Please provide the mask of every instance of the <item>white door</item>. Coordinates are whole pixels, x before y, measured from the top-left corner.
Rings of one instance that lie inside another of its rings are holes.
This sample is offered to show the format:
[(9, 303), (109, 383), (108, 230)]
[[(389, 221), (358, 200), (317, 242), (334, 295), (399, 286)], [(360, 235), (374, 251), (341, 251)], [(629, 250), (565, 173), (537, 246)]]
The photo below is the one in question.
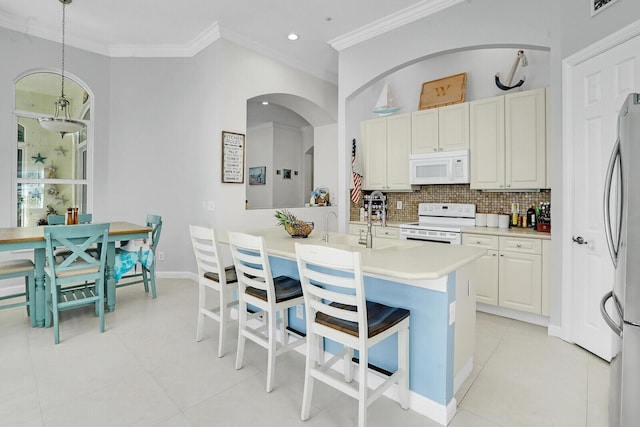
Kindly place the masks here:
[(573, 171), (573, 183), (568, 187), (572, 190), (566, 196), (571, 197), (570, 204), (571, 222), (568, 226), (573, 241), (569, 246), (572, 275), (571, 318), (570, 338), (575, 343), (606, 360), (611, 360), (614, 348), (613, 333), (605, 323), (599, 311), (599, 304), (603, 295), (613, 288), (614, 269), (608, 253), (604, 232), (603, 209), (603, 189), (607, 164), (617, 135), (617, 114), (628, 93), (640, 91), (640, 36), (618, 45), (575, 66), (571, 75), (571, 87), (572, 115), (568, 119), (572, 121), (572, 158), (567, 159)]

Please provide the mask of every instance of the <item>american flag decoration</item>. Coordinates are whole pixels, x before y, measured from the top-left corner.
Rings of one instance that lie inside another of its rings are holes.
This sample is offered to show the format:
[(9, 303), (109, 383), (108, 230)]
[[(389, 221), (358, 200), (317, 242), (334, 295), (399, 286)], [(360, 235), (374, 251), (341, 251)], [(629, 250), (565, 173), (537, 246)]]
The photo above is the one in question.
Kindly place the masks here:
[(352, 174), (353, 186), (351, 189), (351, 200), (354, 204), (358, 204), (360, 201), (362, 193), (362, 177), (356, 170), (355, 164), (356, 160), (356, 139), (354, 138), (352, 142), (352, 154), (351, 158)]

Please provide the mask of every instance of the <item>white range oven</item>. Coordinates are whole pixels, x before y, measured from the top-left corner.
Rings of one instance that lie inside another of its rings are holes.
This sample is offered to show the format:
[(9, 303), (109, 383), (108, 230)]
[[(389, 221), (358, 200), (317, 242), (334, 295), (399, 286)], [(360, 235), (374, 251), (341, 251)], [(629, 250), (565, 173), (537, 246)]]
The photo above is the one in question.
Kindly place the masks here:
[(476, 205), (472, 204), (447, 203), (420, 203), (418, 211), (419, 222), (402, 224), (400, 226), (400, 239), (429, 241), (434, 242), (457, 245), (461, 245), (461, 229), (467, 227), (471, 227), (475, 226)]

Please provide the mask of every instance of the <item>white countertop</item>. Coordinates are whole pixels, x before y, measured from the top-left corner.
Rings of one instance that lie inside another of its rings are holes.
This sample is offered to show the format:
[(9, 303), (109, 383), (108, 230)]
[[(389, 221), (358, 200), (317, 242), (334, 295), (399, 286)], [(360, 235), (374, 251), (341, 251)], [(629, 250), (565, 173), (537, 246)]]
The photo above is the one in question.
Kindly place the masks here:
[[(322, 241), (322, 232), (313, 231), (308, 238), (291, 238), (283, 228), (272, 228), (247, 232), (250, 234), (264, 236), (269, 255), (295, 259), (295, 243), (308, 244), (327, 245), (341, 249), (361, 252), (362, 258), (363, 272), (402, 280), (433, 280), (441, 278), (484, 255), (487, 250), (476, 247), (448, 245), (444, 244), (411, 240), (387, 239), (373, 237), (373, 248), (368, 249), (358, 243), (359, 236), (335, 232), (331, 232), (329, 236), (329, 244)], [(224, 243), (228, 243), (225, 235), (220, 239)]]
[(551, 240), (551, 234), (548, 232), (539, 232), (530, 228), (515, 227), (509, 228), (487, 227), (467, 227), (461, 229), (462, 233), (469, 233), (490, 235), (512, 237), (520, 237), (535, 238), (547, 240)]

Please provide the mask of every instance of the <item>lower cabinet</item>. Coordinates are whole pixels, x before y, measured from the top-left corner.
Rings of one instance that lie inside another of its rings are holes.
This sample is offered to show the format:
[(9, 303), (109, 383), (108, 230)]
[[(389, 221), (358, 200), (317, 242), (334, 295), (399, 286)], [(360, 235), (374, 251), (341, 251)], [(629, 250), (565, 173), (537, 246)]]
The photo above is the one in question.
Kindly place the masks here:
[[(383, 238), (399, 239), (399, 228), (389, 226), (383, 227), (379, 225), (373, 225), (372, 228), (372, 234), (374, 237)], [(367, 230), (367, 225), (356, 223), (349, 223), (349, 234), (359, 235), (363, 237), (366, 236)]]
[[(536, 314), (548, 315), (548, 300), (543, 304), (543, 297), (548, 299), (548, 279), (543, 280), (543, 250), (542, 239), (471, 234), (464, 233), (462, 239), (463, 245), (482, 247), (489, 251), (476, 264), (476, 285), (477, 301), (484, 303)], [(545, 286), (545, 292), (543, 292), (543, 281)]]

